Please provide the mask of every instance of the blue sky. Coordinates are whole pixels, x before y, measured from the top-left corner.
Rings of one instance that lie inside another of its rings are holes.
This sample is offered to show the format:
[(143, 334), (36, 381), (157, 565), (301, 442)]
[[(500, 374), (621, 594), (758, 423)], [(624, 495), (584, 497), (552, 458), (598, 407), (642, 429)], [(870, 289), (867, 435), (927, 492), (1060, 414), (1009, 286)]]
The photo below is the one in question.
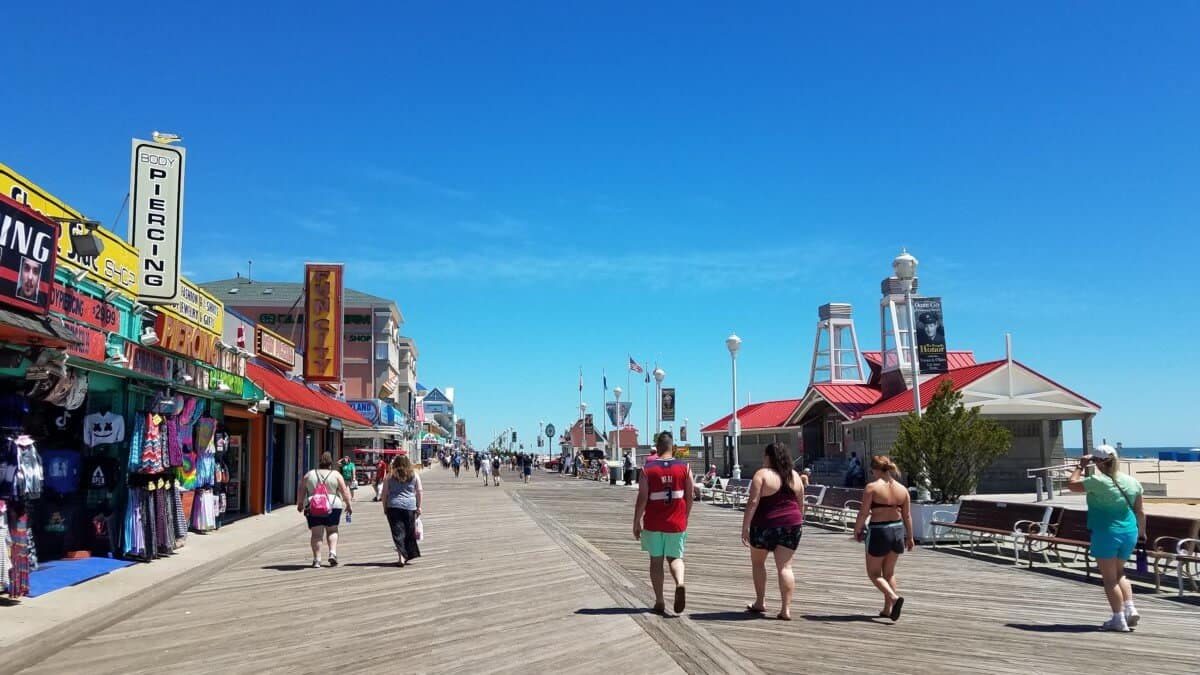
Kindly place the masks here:
[[(836, 9), (789, 3), (718, 7), (700, 3), (597, 3), (586, 9), (571, 3), (389, 3), (332, 11), (327, 3), (258, 3), (258, 9), (142, 7), (113, 2), (88, 7), (20, 4), (6, 9), (0, 158), (89, 215), (110, 225), (127, 190), (129, 139), (157, 129), (182, 134), (189, 151), (184, 270), (197, 281), (231, 276), (253, 257), (257, 277), (298, 279), (305, 259), (345, 260), (351, 286), (397, 299), (421, 351), (420, 378), (426, 385), (455, 386), (474, 441), (513, 424), (531, 441), (539, 418), (564, 426), (576, 415), (578, 366), (585, 368), (587, 402), (599, 409), (601, 368), (623, 385), (626, 355), (661, 363), (693, 428), (728, 412), (727, 333), (737, 331), (745, 341), (738, 368), (742, 400), (801, 396), (807, 381), (817, 305), (827, 301), (853, 302), (863, 348), (877, 348), (879, 282), (902, 245), (921, 258), (922, 291), (945, 297), (948, 343), (985, 359), (1002, 356), (1004, 332), (1013, 332), (1016, 357), (1104, 405), (1096, 435), (1131, 445), (1200, 445), (1195, 404), (1200, 277), (1195, 265), (1200, 207), (1200, 47), (1195, 4), (1055, 3), (1029, 9), (996, 3), (945, 3), (916, 10), (875, 3)], [(635, 422), (642, 420), (642, 386), (635, 386)], [(1078, 425), (1068, 425), (1068, 445), (1078, 445)]]

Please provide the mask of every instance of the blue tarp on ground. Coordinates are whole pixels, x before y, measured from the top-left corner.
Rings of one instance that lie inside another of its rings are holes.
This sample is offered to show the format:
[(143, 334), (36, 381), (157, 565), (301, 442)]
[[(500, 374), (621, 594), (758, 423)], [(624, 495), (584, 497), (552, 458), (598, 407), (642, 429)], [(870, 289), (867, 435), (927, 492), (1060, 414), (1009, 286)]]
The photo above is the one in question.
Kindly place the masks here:
[(29, 597), (35, 597), (77, 584), (133, 564), (132, 562), (107, 558), (94, 557), (78, 560), (59, 560), (41, 563), (38, 569), (30, 574), (30, 588)]

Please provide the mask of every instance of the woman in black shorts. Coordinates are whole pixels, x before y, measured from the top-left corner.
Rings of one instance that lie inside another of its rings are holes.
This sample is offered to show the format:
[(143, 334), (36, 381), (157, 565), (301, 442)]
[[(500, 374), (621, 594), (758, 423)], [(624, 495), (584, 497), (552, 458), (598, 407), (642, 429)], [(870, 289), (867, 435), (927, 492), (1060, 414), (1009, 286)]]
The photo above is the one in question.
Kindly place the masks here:
[(777, 617), (782, 620), (791, 620), (790, 605), (795, 585), (791, 562), (801, 538), (803, 518), (803, 490), (801, 478), (794, 470), (786, 446), (781, 443), (771, 443), (765, 449), (763, 467), (754, 474), (743, 519), (742, 543), (751, 548), (752, 575), (756, 597), (754, 604), (747, 605), (747, 611), (756, 614), (765, 613), (766, 572), (766, 559), (769, 553), (773, 554), (781, 593), (781, 610)]
[(885, 598), (884, 608), (878, 616), (896, 621), (900, 617), (904, 600), (899, 594), (895, 574), (896, 563), (903, 552), (914, 547), (910, 497), (906, 488), (895, 479), (899, 471), (888, 456), (873, 456), (871, 462), (873, 480), (866, 486), (853, 537), (866, 543), (866, 568), (868, 577)]

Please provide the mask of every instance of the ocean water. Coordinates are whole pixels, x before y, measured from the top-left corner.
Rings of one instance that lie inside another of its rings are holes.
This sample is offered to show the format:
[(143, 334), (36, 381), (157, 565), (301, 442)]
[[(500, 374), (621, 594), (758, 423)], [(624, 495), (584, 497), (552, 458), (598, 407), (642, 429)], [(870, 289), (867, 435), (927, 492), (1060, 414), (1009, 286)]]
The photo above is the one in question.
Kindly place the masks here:
[[(1191, 448), (1185, 446), (1181, 447), (1146, 447), (1142, 448), (1128, 447), (1119, 448), (1119, 453), (1120, 457), (1128, 459), (1158, 459), (1161, 452), (1188, 452)], [(1064, 449), (1067, 457), (1078, 457), (1082, 455), (1081, 448), (1068, 448)]]

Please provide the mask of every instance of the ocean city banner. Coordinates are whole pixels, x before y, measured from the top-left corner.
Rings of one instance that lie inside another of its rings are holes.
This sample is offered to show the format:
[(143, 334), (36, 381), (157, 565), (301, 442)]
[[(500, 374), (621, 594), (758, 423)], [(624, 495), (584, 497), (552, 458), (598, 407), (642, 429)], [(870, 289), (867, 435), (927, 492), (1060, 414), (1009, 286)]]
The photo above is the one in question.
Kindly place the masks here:
[(918, 355), (919, 373), (924, 374), (940, 374), (948, 371), (948, 362), (943, 320), (942, 298), (938, 297), (913, 298), (913, 309), (916, 320), (916, 340)]

